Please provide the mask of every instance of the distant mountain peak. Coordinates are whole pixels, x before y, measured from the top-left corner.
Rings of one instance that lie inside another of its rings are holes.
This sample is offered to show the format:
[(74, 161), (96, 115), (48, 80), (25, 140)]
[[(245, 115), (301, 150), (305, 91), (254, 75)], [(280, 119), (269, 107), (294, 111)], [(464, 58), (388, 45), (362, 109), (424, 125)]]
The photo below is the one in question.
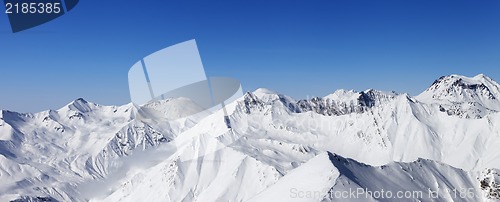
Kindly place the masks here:
[(170, 98), (159, 100), (152, 101), (141, 106), (141, 110), (147, 110), (151, 113), (153, 111), (159, 112), (163, 118), (166, 118), (170, 120), (173, 120), (190, 116), (201, 112), (207, 109), (199, 105), (191, 99), (183, 97), (177, 97), (175, 98)]
[(369, 89), (359, 93), (358, 102), (361, 106), (366, 107), (372, 107), (377, 105), (388, 100), (392, 99), (397, 95), (394, 93), (386, 93), (381, 91), (370, 89)]
[(69, 103), (68, 106), (71, 105), (85, 105), (94, 104), (88, 101), (83, 98), (78, 98), (74, 100)]
[(269, 89), (265, 88), (259, 88), (257, 89), (252, 93), (257, 94), (279, 94), (275, 91), (273, 91)]
[(499, 84), (484, 74), (479, 74), (473, 77), (469, 77), (453, 74), (448, 76), (443, 76), (433, 82), (432, 85), (419, 95), (416, 98), (420, 101), (427, 103), (431, 103), (439, 104), (440, 111), (445, 112), (449, 115), (458, 115), (459, 117), (480, 118), (492, 111), (498, 111), (500, 110), (498, 97), (500, 98), (500, 89)]
[(78, 111), (84, 113), (92, 111), (97, 107), (100, 106), (100, 105), (90, 102), (82, 98), (77, 98), (77, 99), (71, 102), (61, 109), (65, 109), (66, 108), (73, 111)]
[(85, 99), (81, 98), (78, 98), (73, 101), (74, 102), (87, 103), (88, 103)]
[(448, 100), (453, 102), (457, 102), (459, 100), (466, 101), (475, 100), (476, 98), (481, 99), (496, 99), (498, 95), (498, 84), (490, 78), (483, 74), (479, 74), (473, 77), (468, 77), (460, 75), (453, 74), (448, 76), (443, 76), (433, 82), (431, 86), (428, 88), (421, 94), (418, 97), (425, 100), (425, 99)]

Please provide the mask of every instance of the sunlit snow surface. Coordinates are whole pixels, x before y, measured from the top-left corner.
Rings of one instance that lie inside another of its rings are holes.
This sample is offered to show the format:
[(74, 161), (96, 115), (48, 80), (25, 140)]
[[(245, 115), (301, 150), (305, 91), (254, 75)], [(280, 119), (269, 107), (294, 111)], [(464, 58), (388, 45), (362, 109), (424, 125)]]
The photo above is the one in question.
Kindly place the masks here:
[[(233, 127), (229, 130), (225, 125), (222, 111), (185, 117), (184, 113), (190, 114), (196, 107), (190, 100), (181, 98), (163, 100), (143, 105), (103, 106), (79, 99), (60, 109), (28, 114), (0, 111), (0, 201), (20, 200), (89, 201), (339, 201), (398, 201), (397, 199), (366, 196), (355, 198), (338, 198), (334, 195), (351, 190), (390, 191), (395, 195), (399, 191), (422, 191), (422, 197), (412, 197), (409, 201), (487, 201), (499, 198), (500, 138), (500, 85), (482, 74), (471, 78), (455, 75), (440, 78), (421, 94), (415, 97), (404, 94), (384, 92), (370, 89), (362, 92), (339, 90), (325, 97), (299, 100), (265, 89), (258, 89), (227, 105), (228, 113)], [(462, 189), (469, 195), (460, 198)], [(429, 197), (429, 192), (438, 197)]]

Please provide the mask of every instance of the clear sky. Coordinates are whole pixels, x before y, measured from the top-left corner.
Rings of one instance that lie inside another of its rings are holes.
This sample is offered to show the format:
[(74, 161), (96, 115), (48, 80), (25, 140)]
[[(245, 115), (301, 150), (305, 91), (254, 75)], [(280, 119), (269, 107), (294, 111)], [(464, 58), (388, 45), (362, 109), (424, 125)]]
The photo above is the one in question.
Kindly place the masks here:
[(0, 108), (23, 112), (34, 112), (49, 109), (57, 109), (79, 97), (104, 105), (120, 105), (130, 102), (127, 79), (128, 70), (136, 61), (162, 48), (191, 39), (196, 39), (205, 68), (208, 76), (227, 76), (239, 79), (242, 83), (244, 90), (253, 90), (259, 87), (265, 87), (298, 98), (310, 96), (324, 96), (340, 88), (360, 90), (371, 88), (388, 91), (406, 92), (416, 96), (440, 76), (454, 74), (473, 76), (482, 72), (497, 81), (500, 81), (500, 0), (475, 1), (413, 0), (378, 1), (338, 0), (307, 0), (197, 1), (185, 0), (163, 1), (122, 1), (114, 0), (98, 1), (82, 0), (72, 11), (53, 21), (23, 32), (12, 34), (3, 7), (0, 8), (0, 73), (1, 79)]

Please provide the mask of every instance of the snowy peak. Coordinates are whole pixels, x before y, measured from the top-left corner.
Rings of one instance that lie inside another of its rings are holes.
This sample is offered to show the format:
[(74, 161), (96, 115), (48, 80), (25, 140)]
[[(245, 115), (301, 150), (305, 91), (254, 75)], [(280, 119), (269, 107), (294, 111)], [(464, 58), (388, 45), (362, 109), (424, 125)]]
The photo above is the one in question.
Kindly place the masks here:
[(258, 96), (258, 97), (262, 97), (266, 95), (278, 94), (277, 92), (264, 88), (260, 88), (256, 89), (253, 93), (254, 94)]
[(157, 117), (161, 117), (165, 118), (169, 120), (174, 120), (190, 116), (201, 112), (205, 110), (204, 108), (193, 101), (191, 99), (182, 97), (176, 98), (169, 98), (167, 99), (154, 101), (147, 103), (140, 108), (145, 111), (150, 112), (150, 115), (153, 115), (158, 112)]
[(311, 110), (324, 115), (341, 115), (353, 113), (362, 113), (370, 110), (374, 107), (380, 106), (393, 100), (399, 95), (393, 92), (389, 93), (372, 89), (369, 89), (361, 92), (341, 90), (338, 90), (334, 93), (329, 95), (322, 98), (315, 98), (308, 100), (303, 100), (299, 101), (299, 105), (303, 108), (311, 108)]
[(349, 90), (339, 89), (340, 90), (336, 90), (335, 92), (324, 97), (323, 97), (324, 99), (337, 100), (354, 100), (358, 98), (359, 93), (353, 90)]
[(288, 96), (280, 94), (276, 92), (264, 88), (260, 88), (253, 92), (246, 92), (243, 97), (240, 103), (239, 101), (239, 106), (245, 113), (250, 114), (253, 110), (262, 111), (276, 106), (280, 106), (288, 109), (294, 112), (294, 106), (296, 102), (294, 99)]
[(433, 82), (433, 84), (421, 94), (418, 97), (425, 99), (448, 100), (454, 102), (466, 101), (479, 99), (484, 100), (493, 100), (498, 98), (499, 94), (498, 90), (500, 85), (494, 81), (490, 78), (482, 74), (480, 74), (472, 78), (458, 75), (443, 76)]
[(249, 92), (244, 96), (247, 97), (253, 97), (253, 99), (257, 99), (262, 101), (266, 103), (271, 103), (275, 101), (290, 102), (295, 102), (295, 100), (294, 99), (290, 97), (271, 90), (263, 88), (260, 88), (251, 93)]
[(500, 85), (488, 77), (482, 74), (480, 74), (473, 77), (469, 77), (458, 75), (454, 75), (444, 76), (434, 81), (432, 85), (417, 97), (418, 100), (426, 103), (435, 104), (439, 104), (440, 111), (448, 113), (448, 115), (456, 115), (465, 118), (481, 118), (488, 114), (495, 112), (500, 111), (500, 101), (498, 100), (500, 97)]
[(371, 89), (369, 89), (359, 93), (359, 96), (357, 100), (360, 106), (367, 107), (372, 107), (377, 106), (383, 103), (393, 99), (397, 96), (397, 94), (393, 92), (389, 93)]
[(100, 106), (100, 105), (90, 102), (87, 101), (82, 98), (79, 98), (71, 102), (67, 105), (61, 109), (68, 109), (72, 111), (78, 111), (83, 113), (90, 112), (94, 110)]
[(394, 97), (398, 95), (397, 93), (393, 92), (386, 92), (373, 89), (368, 89), (364, 91), (360, 92), (359, 92), (352, 90), (348, 90), (340, 89), (335, 91), (335, 92), (324, 97), (322, 98), (332, 100), (339, 102), (347, 102), (354, 101), (359, 100), (357, 101), (363, 100), (365, 104), (370, 102), (377, 101), (385, 101), (393, 99)]

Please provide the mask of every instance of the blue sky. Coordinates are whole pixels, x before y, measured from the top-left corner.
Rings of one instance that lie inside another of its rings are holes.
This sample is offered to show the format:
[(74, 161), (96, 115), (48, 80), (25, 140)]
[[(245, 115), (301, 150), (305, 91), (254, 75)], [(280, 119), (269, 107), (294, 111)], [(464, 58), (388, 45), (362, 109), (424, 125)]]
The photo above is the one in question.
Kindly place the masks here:
[(168, 46), (195, 38), (208, 76), (227, 76), (237, 78), (242, 82), (244, 90), (253, 90), (259, 87), (265, 87), (298, 98), (310, 96), (324, 96), (339, 88), (361, 90), (372, 88), (389, 91), (406, 92), (416, 96), (440, 76), (452, 74), (471, 76), (482, 73), (500, 81), (500, 0), (475, 1), (413, 0), (382, 1), (332, 0), (319, 1), (291, 0), (213, 1), (82, 1), (69, 13), (53, 21), (26, 31), (12, 34), (2, 7), (0, 17), (0, 73), (2, 80), (2, 90), (0, 94), (0, 108), (24, 112), (34, 112), (49, 109), (57, 109), (79, 97), (101, 104), (118, 105), (130, 102), (127, 79), (128, 69), (141, 58)]

